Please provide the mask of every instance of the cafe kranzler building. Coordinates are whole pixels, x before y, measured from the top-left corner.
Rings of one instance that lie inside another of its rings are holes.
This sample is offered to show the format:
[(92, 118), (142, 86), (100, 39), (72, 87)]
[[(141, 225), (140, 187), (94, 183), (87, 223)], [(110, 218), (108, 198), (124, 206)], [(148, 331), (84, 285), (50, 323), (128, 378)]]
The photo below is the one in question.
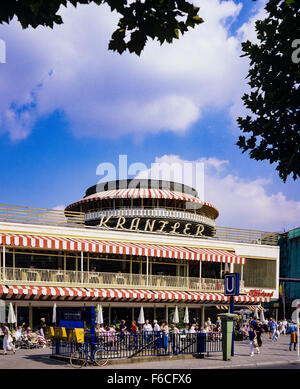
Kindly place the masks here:
[(116, 316), (120, 319), (137, 320), (141, 305), (144, 310), (145, 318), (170, 321), (176, 306), (180, 309), (187, 306), (191, 320), (195, 317), (201, 324), (209, 317), (215, 318), (217, 314), (227, 312), (230, 298), (224, 295), (224, 276), (227, 272), (240, 274), (240, 295), (233, 298), (236, 310), (259, 307), (278, 299), (279, 277), (279, 250), (277, 233), (216, 226), (219, 211), (213, 205), (201, 200), (194, 188), (174, 182), (159, 180), (120, 180), (96, 185), (87, 189), (83, 198), (69, 205), (63, 211), (4, 205), (0, 205), (0, 234), (1, 258), (0, 299), (6, 303), (12, 302), (19, 323), (25, 321), (33, 328), (43, 316), (50, 323), (54, 302), (63, 320), (78, 320), (85, 308), (101, 304), (105, 323), (110, 325)]

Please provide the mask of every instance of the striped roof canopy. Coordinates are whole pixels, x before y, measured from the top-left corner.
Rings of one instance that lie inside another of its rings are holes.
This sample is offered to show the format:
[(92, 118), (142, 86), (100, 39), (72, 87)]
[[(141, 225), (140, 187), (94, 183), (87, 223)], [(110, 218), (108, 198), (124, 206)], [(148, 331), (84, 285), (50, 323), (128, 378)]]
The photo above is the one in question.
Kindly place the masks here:
[[(177, 291), (129, 289), (112, 289), (73, 287), (51, 287), (12, 285), (0, 285), (0, 298), (4, 299), (27, 300), (58, 300), (79, 301), (83, 300), (88, 301), (116, 301), (149, 302), (167, 301), (171, 302), (175, 301), (187, 303), (229, 303), (230, 297), (220, 293), (184, 292)], [(251, 304), (263, 302), (270, 302), (271, 297), (252, 297), (243, 295), (233, 297), (236, 304)]]
[(212, 204), (202, 201), (198, 198), (192, 195), (184, 193), (169, 190), (165, 189), (154, 189), (142, 188), (140, 189), (132, 188), (130, 189), (117, 189), (100, 192), (92, 194), (78, 201), (67, 206), (66, 209), (67, 210), (75, 206), (80, 204), (97, 200), (111, 199), (138, 198), (168, 199), (183, 200), (189, 202), (193, 202), (205, 206), (212, 208), (215, 212), (215, 218), (219, 215), (218, 211)]
[(108, 241), (92, 239), (82, 239), (76, 238), (21, 234), (8, 234), (0, 233), (0, 245), (19, 247), (73, 251), (127, 255), (145, 256), (154, 257), (174, 259), (196, 260), (199, 261), (228, 263), (245, 264), (245, 258), (237, 255), (229, 251), (224, 250), (193, 247), (156, 244), (132, 242), (112, 241)]

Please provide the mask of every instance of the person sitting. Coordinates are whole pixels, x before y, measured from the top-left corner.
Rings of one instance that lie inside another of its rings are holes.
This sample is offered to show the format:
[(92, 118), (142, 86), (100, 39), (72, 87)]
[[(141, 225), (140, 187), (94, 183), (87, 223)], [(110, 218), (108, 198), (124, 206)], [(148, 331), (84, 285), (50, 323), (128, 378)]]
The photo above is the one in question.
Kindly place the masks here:
[(22, 337), (22, 327), (20, 326), (18, 326), (14, 332), (13, 335), (14, 340), (16, 341), (20, 341)]

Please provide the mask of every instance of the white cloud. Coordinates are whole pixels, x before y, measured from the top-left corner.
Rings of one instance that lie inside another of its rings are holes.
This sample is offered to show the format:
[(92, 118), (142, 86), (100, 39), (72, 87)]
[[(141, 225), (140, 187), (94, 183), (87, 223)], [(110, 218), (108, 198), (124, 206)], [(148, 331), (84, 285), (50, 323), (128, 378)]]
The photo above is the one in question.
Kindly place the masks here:
[(65, 205), (58, 205), (53, 208), (51, 209), (56, 210), (64, 210), (65, 209)]
[[(244, 42), (248, 40), (254, 43), (258, 43), (258, 41), (255, 29), (255, 24), (257, 20), (262, 20), (267, 17), (267, 13), (265, 9), (266, 0), (259, 0), (255, 8), (255, 13), (249, 18), (248, 22), (245, 23), (238, 29), (237, 34), (238, 39), (240, 42)], [(245, 107), (241, 98), (245, 93), (250, 94), (251, 89), (249, 85), (245, 82), (240, 82), (240, 94), (241, 95), (237, 96), (229, 110), (230, 115), (232, 120), (232, 128), (233, 132), (237, 133), (239, 132), (236, 120), (239, 117), (244, 117), (248, 115), (253, 117), (255, 115)], [(244, 78), (248, 73), (249, 61), (247, 56), (243, 61), (245, 65)]]
[[(8, 92), (0, 96), (0, 120), (2, 124), (2, 131), (8, 131), (12, 139), (22, 139), (29, 134), (36, 120), (57, 110), (63, 111), (74, 133), (78, 136), (117, 137), (124, 134), (166, 131), (171, 131), (181, 134), (200, 118), (203, 110), (228, 107), (240, 99), (246, 69), (245, 62), (240, 59), (240, 37), (247, 35), (252, 27), (248, 24), (241, 28), (237, 36), (231, 34), (229, 29), (231, 24), (238, 16), (242, 6), (233, 1), (209, 0), (198, 0), (201, 16), (205, 18), (205, 23), (190, 31), (173, 44), (160, 46), (157, 42), (150, 42), (140, 58), (126, 53), (121, 56), (107, 50), (107, 46), (118, 19), (106, 6), (85, 5), (60, 9), (64, 20), (64, 25), (55, 26), (54, 30), (43, 28), (22, 30), (15, 21), (8, 26), (1, 27), (1, 35), (7, 43), (7, 62), (1, 69), (0, 81), (1, 89)], [(27, 111), (24, 117), (22, 111)], [(8, 120), (9, 114), (13, 119)]]
[[(273, 182), (269, 179), (259, 177), (254, 180), (246, 179), (235, 174), (230, 173), (230, 165), (229, 161), (219, 160), (216, 158), (201, 158), (195, 161), (190, 161), (184, 160), (175, 155), (165, 156), (155, 158), (155, 163), (161, 163), (182, 166), (187, 163), (204, 163), (205, 176), (204, 183), (205, 200), (213, 204), (219, 210), (220, 215), (217, 221), (217, 225), (222, 226), (240, 228), (246, 228), (279, 232), (285, 229), (295, 228), (300, 218), (300, 201), (289, 200), (284, 194), (280, 192), (269, 194), (267, 192), (268, 185)], [(163, 178), (168, 179), (168, 176), (156, 177), (156, 170), (150, 169), (140, 174), (139, 178)], [(191, 177), (193, 173), (191, 170), (181, 183), (188, 185), (192, 182), (202, 182)], [(195, 189), (201, 192), (202, 188), (196, 186)]]

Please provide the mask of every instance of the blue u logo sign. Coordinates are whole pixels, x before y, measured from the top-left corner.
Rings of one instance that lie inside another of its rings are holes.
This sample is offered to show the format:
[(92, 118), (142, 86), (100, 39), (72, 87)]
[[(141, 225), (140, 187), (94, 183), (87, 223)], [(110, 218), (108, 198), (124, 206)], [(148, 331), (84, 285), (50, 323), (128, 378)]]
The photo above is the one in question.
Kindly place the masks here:
[(234, 291), (234, 286), (235, 288), (234, 281), (234, 277), (226, 277), (225, 284), (227, 293), (233, 293)]

